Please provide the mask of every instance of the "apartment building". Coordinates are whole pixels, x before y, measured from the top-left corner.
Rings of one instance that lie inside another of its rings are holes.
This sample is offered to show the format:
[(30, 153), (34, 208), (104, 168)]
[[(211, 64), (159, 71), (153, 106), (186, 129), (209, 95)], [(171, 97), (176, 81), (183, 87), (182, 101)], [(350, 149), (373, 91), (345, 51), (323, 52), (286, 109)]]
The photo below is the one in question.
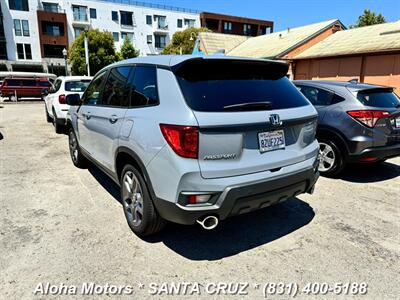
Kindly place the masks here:
[(241, 17), (221, 14), (206, 12), (201, 12), (200, 17), (201, 27), (205, 27), (216, 33), (232, 34), (236, 35), (249, 36), (256, 36), (268, 34), (273, 32), (273, 22), (271, 21)]
[[(85, 30), (93, 28), (111, 32), (114, 38), (116, 49), (118, 50), (127, 36), (142, 55), (158, 55), (169, 42), (175, 32), (191, 27), (200, 27), (199, 12), (187, 9), (127, 0), (5, 0), (1, 0), (2, 18), (0, 12), (0, 69), (12, 71), (19, 71), (50, 72), (63, 75), (64, 69), (64, 61), (62, 50), (66, 48)], [(4, 23), (4, 34), (1, 28)]]

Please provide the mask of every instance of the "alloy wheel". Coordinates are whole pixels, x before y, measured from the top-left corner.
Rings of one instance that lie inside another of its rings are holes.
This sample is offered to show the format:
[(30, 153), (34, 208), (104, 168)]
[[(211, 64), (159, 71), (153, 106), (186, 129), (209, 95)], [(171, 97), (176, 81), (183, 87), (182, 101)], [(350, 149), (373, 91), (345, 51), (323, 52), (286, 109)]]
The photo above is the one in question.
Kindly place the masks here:
[(127, 171), (123, 177), (122, 186), (122, 200), (125, 212), (129, 223), (135, 227), (139, 226), (142, 222), (143, 218), (143, 197), (142, 188), (138, 179), (132, 171)]
[(335, 163), (335, 153), (332, 147), (328, 144), (321, 142), (319, 144), (320, 149), (319, 150), (319, 165), (318, 170), (322, 172), (326, 172), (333, 168), (333, 167)]
[(69, 135), (69, 144), (70, 154), (73, 161), (76, 162), (78, 158), (78, 147), (76, 138), (74, 133), (71, 131)]

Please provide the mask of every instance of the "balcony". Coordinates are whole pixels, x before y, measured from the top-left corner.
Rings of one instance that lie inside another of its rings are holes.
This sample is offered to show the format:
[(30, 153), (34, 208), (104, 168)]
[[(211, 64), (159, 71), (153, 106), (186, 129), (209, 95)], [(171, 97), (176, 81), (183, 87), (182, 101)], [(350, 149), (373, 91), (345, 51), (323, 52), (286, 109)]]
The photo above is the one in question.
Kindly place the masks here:
[(73, 25), (78, 26), (84, 27), (88, 27), (90, 25), (90, 21), (88, 17), (87, 8), (88, 7), (78, 6), (73, 6)]
[(58, 4), (54, 3), (40, 3), (37, 8), (38, 11), (43, 11), (53, 13), (65, 13), (65, 9), (61, 9), (61, 8)]

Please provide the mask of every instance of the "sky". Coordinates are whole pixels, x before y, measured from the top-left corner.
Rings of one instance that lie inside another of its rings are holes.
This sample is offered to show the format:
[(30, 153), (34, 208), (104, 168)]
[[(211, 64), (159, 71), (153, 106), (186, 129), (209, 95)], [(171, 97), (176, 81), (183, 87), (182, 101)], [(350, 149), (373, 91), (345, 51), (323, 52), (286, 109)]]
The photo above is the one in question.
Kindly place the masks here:
[(339, 19), (346, 26), (354, 24), (362, 13), (364, 9), (369, 9), (377, 13), (381, 13), (385, 17), (387, 21), (395, 21), (400, 20), (400, 0), (272, 0), (170, 0), (140, 0), (146, 2), (168, 5), (194, 9), (202, 11), (214, 12), (239, 16), (269, 20), (274, 22), (274, 31), (278, 31), (286, 29), (332, 19)]

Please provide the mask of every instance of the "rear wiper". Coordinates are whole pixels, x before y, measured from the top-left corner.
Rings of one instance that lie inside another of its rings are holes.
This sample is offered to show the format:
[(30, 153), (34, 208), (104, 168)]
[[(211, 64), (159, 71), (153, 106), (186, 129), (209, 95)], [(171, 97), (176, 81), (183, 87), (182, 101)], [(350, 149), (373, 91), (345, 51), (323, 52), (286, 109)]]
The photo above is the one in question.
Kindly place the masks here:
[(252, 102), (236, 104), (225, 106), (223, 108), (224, 110), (233, 111), (247, 111), (264, 110), (268, 110), (272, 109), (272, 103), (267, 101), (265, 102)]

